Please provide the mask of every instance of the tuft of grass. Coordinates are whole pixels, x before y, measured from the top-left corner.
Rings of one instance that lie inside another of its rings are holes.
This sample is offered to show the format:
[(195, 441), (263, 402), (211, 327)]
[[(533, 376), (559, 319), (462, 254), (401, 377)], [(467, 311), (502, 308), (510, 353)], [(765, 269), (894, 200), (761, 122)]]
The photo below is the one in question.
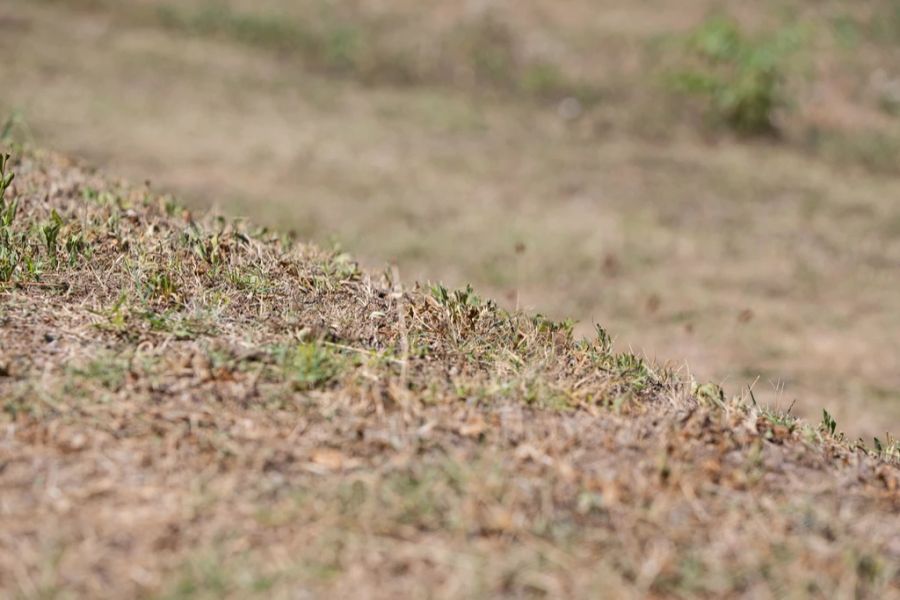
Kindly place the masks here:
[(703, 384), (694, 384), (692, 387), (692, 394), (701, 404), (712, 407), (724, 407), (726, 398), (724, 391), (719, 385), (712, 383), (705, 383)]
[[(15, 226), (19, 208), (18, 198), (7, 199), (6, 195), (14, 178), (14, 173), (9, 171), (10, 155), (4, 153), (0, 158), (0, 282), (9, 282), (19, 276), (29, 279), (37, 279), (47, 265), (54, 270), (59, 267), (60, 235), (65, 226), (65, 221), (56, 209), (52, 209), (49, 219), (43, 223), (17, 229)], [(90, 245), (82, 232), (72, 230), (64, 239), (62, 245), (67, 257), (66, 263), (73, 267), (81, 258), (90, 254)], [(37, 249), (41, 245), (44, 250), (44, 260), (38, 256)], [(30, 234), (36, 230), (39, 239), (36, 245)]]
[(82, 380), (94, 381), (105, 389), (114, 392), (119, 390), (124, 384), (130, 368), (129, 362), (114, 356), (106, 356), (88, 361), (83, 365), (73, 367), (69, 370), (71, 375)]
[(20, 111), (14, 109), (6, 118), (0, 126), (0, 144), (3, 144), (10, 148), (21, 150), (23, 142), (31, 139), (30, 133), (27, 124)]
[(286, 379), (291, 382), (294, 388), (299, 391), (308, 391), (325, 387), (335, 381), (341, 372), (344, 364), (336, 352), (320, 343), (310, 342), (291, 348), (279, 350), (281, 367)]
[(127, 306), (128, 298), (127, 294), (123, 292), (118, 297), (116, 301), (107, 309), (100, 311), (94, 311), (93, 314), (102, 318), (101, 323), (95, 323), (95, 327), (101, 330), (121, 334), (125, 333), (128, 328), (128, 316), (129, 312)]
[(708, 117), (716, 124), (723, 124), (740, 134), (749, 135), (773, 134), (777, 131), (776, 113), (789, 105), (785, 90), (789, 67), (788, 59), (801, 47), (802, 37), (798, 29), (782, 29), (774, 34), (753, 36), (746, 34), (735, 20), (723, 17), (707, 19), (685, 39), (684, 66), (670, 73), (668, 79), (670, 87), (677, 92), (704, 100)]
[(85, 239), (83, 233), (77, 232), (67, 237), (65, 244), (65, 250), (68, 257), (68, 266), (73, 266), (78, 262), (81, 257), (90, 257), (90, 245)]
[(22, 259), (21, 252), (21, 237), (16, 235), (12, 229), (18, 210), (18, 200), (14, 198), (10, 200), (5, 199), (15, 175), (9, 168), (11, 155), (7, 154), (0, 154), (0, 282), (7, 282), (12, 279)]
[(150, 273), (143, 279), (143, 288), (146, 298), (153, 300), (167, 301), (178, 297), (178, 285), (173, 276), (168, 269), (160, 269)]
[(900, 461), (900, 439), (896, 439), (888, 432), (884, 442), (877, 437), (873, 437), (873, 449), (876, 456), (886, 461)]
[(0, 127), (0, 142), (6, 142), (10, 140), (13, 130), (15, 123), (15, 115), (11, 114), (4, 122), (2, 127)]
[(238, 289), (249, 292), (253, 294), (266, 294), (272, 287), (272, 283), (266, 278), (265, 274), (257, 270), (247, 270), (243, 271), (236, 269), (228, 271), (227, 277), (228, 281)]
[(11, 225), (15, 217), (16, 207), (15, 199), (8, 206), (5, 198), (6, 192), (10, 188), (15, 176), (14, 172), (9, 171), (9, 165), (11, 158), (11, 154), (0, 154), (0, 225), (7, 227)]
[(832, 416), (827, 410), (823, 408), (823, 414), (822, 421), (820, 427), (824, 432), (831, 436), (835, 436), (837, 427), (836, 420)]
[(63, 219), (54, 208), (51, 213), (50, 221), (41, 227), (41, 232), (47, 256), (53, 269), (58, 266), (58, 259), (57, 257), (59, 232), (64, 224)]
[(208, 320), (196, 315), (191, 316), (180, 313), (169, 311), (159, 312), (148, 310), (138, 314), (146, 323), (152, 331), (169, 333), (177, 340), (187, 340), (194, 339), (202, 335), (208, 335), (214, 333), (215, 329)]

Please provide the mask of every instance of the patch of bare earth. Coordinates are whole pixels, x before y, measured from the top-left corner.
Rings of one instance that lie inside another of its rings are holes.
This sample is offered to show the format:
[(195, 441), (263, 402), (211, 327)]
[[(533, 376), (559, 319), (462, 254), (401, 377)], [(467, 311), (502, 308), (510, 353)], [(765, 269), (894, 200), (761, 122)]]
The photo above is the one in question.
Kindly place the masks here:
[(8, 278), (0, 286), (0, 591), (2, 597), (561, 597), (900, 597), (900, 473), (895, 445), (869, 451), (830, 432), (756, 407), (751, 399), (725, 398), (717, 387), (688, 382), (683, 374), (612, 350), (602, 329), (594, 340), (575, 341), (569, 325), (505, 311), (465, 290), (404, 288), (395, 276), (364, 273), (350, 259), (286, 241), (240, 222), (211, 218), (200, 221), (150, 190), (112, 183), (52, 154), (28, 153), (11, 164), (17, 177), (3, 204), (18, 203), (18, 212), (0, 236)]

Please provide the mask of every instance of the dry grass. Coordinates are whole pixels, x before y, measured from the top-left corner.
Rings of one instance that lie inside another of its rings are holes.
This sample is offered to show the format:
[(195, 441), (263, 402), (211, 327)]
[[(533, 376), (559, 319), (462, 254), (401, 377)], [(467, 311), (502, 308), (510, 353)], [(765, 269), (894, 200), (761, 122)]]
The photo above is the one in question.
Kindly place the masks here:
[(29, 152), (12, 160), (16, 178), (4, 202), (20, 206), (3, 237), (18, 258), (8, 280), (0, 285), (0, 591), (3, 597), (479, 597), (900, 597), (900, 476), (897, 445), (886, 440), (880, 452), (847, 442), (827, 425), (818, 427), (761, 408), (750, 398), (726, 398), (716, 385), (698, 385), (679, 372), (613, 350), (602, 328), (592, 340), (575, 341), (569, 324), (502, 310), (468, 290), (402, 288), (395, 275), (366, 273), (346, 256), (295, 244), (241, 222), (220, 218), (195, 219), (163, 195), (111, 182), (53, 155)]
[[(20, 108), (38, 145), (60, 149), (141, 181), (146, 177), (198, 208), (214, 205), (331, 248), (333, 239), (373, 266), (395, 261), (407, 280), (437, 278), (459, 287), (469, 281), (510, 308), (519, 303), (541, 313), (578, 319), (577, 333), (590, 333), (595, 322), (607, 323), (618, 336), (617, 349), (687, 362), (697, 375), (738, 391), (752, 384), (759, 402), (815, 419), (824, 405), (851, 435), (869, 439), (900, 428), (900, 281), (895, 274), (900, 255), (900, 179), (896, 172), (900, 119), (888, 109), (897, 69), (894, 0), (859, 4), (793, 0), (772, 5), (704, 0), (629, 3), (576, 0), (569, 2), (330, 2), (281, 0), (220, 2), (144, 0), (140, 2), (8, 0), (0, 10), (0, 78), (9, 83), (0, 95), (0, 116)], [(715, 8), (731, 13), (750, 30), (808, 23), (808, 40), (791, 75), (793, 108), (778, 116), (784, 130), (780, 141), (747, 143), (705, 128), (696, 106), (670, 97), (659, 69), (676, 53), (670, 37), (693, 29)], [(580, 115), (560, 109), (560, 96), (585, 92)], [(534, 66), (544, 70), (546, 89), (521, 86)], [(506, 67), (495, 77), (475, 67), (494, 54)]]

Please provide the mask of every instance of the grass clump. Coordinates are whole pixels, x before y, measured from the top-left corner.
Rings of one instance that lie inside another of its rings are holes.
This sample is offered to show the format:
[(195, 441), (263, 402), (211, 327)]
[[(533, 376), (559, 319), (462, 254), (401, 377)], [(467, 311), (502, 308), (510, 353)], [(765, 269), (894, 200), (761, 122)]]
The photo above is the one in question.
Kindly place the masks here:
[(325, 387), (335, 381), (342, 370), (342, 363), (336, 353), (331, 349), (319, 343), (311, 342), (301, 344), (292, 348), (279, 350), (281, 364), (285, 378), (299, 391), (308, 391)]
[(67, 227), (64, 219), (56, 209), (52, 209), (47, 220), (40, 223), (26, 223), (23, 227), (16, 222), (19, 212), (19, 198), (8, 197), (15, 175), (10, 169), (12, 158), (10, 154), (0, 154), (0, 282), (11, 282), (20, 278), (24, 280), (36, 280), (48, 268), (54, 270), (59, 267), (59, 253), (61, 249), (66, 253), (68, 267), (75, 266), (79, 259), (90, 254), (90, 245), (82, 232), (76, 231), (74, 227)]
[(0, 207), (5, 207), (5, 195), (7, 190), (11, 185), (14, 178), (14, 173), (11, 172), (7, 173), (7, 170), (11, 155), (7, 154), (2, 154), (0, 157)]
[(12, 230), (12, 226), (15, 220), (18, 209), (18, 202), (15, 198), (7, 201), (6, 195), (11, 185), (15, 175), (9, 170), (10, 154), (0, 154), (0, 282), (6, 282), (11, 280), (21, 259), (19, 248), (21, 241)]
[(58, 267), (58, 259), (57, 257), (59, 233), (64, 223), (63, 219), (55, 209), (51, 212), (50, 221), (41, 227), (41, 233), (48, 259), (52, 267)]
[(670, 87), (677, 92), (701, 99), (705, 103), (707, 115), (714, 123), (724, 125), (742, 135), (764, 135), (777, 133), (776, 119), (778, 111), (789, 105), (785, 90), (789, 67), (789, 58), (800, 48), (802, 37), (797, 29), (783, 29), (774, 34), (752, 36), (745, 33), (737, 22), (729, 18), (717, 17), (706, 21), (693, 31), (685, 40), (684, 66), (673, 71), (669, 78)]

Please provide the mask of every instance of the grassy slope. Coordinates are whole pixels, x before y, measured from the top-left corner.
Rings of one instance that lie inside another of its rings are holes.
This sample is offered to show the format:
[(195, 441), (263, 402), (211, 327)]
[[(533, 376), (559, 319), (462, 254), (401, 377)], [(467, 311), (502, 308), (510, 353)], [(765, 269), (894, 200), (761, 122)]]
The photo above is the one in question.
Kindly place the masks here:
[[(715, 386), (697, 386), (670, 369), (611, 351), (604, 334), (591, 341), (574, 341), (569, 326), (502, 310), (468, 292), (406, 288), (390, 277), (361, 272), (349, 258), (290, 243), (243, 223), (211, 218), (200, 221), (148, 190), (111, 183), (54, 155), (30, 152), (13, 163), (19, 214), (2, 239), (19, 256), (12, 282), (0, 285), (0, 596), (307, 597), (574, 597), (618, 596), (900, 597), (900, 480), (896, 446), (878, 454), (835, 438), (831, 433), (759, 408), (746, 399), (725, 399)], [(52, 236), (53, 210), (61, 217), (56, 246)]]
[[(472, 283), (508, 305), (581, 320), (580, 333), (590, 333), (593, 321), (614, 324), (620, 348), (688, 362), (699, 376), (738, 389), (753, 383), (758, 400), (814, 419), (826, 405), (846, 430), (869, 439), (900, 428), (900, 282), (900, 176), (861, 168), (869, 155), (896, 167), (888, 144), (866, 146), (873, 130), (900, 141), (900, 119), (879, 109), (874, 74), (896, 79), (897, 47), (891, 0), (859, 4), (805, 0), (773, 3), (665, 0), (628, 3), (594, 0), (497, 2), (489, 12), (472, 11), (472, 2), (353, 1), (223, 0), (213, 12), (205, 0), (123, 2), (112, 0), (9, 0), (0, 4), (0, 75), (0, 117), (19, 107), (40, 146), (57, 148), (141, 181), (147, 177), (197, 206), (215, 205), (328, 246), (332, 237), (373, 265), (396, 260), (404, 277)], [(788, 23), (786, 5), (812, 23), (808, 74), (800, 74), (783, 143), (746, 143), (698, 135), (696, 115), (678, 105), (660, 83), (659, 36), (695, 28), (709, 9), (725, 6), (750, 27)], [(473, 60), (494, 49), (512, 60), (517, 81), (537, 61), (549, 62), (570, 80), (584, 76), (601, 95), (574, 121), (559, 118), (556, 97), (511, 90), (509, 80), (473, 76)], [(378, 51), (357, 51), (350, 65), (333, 64), (343, 35), (349, 32)], [(843, 158), (806, 146), (809, 132), (830, 144)], [(400, 74), (422, 56), (418, 80), (398, 84)], [(836, 22), (858, 35), (838, 44), (829, 29)], [(293, 42), (309, 29), (310, 43)]]

